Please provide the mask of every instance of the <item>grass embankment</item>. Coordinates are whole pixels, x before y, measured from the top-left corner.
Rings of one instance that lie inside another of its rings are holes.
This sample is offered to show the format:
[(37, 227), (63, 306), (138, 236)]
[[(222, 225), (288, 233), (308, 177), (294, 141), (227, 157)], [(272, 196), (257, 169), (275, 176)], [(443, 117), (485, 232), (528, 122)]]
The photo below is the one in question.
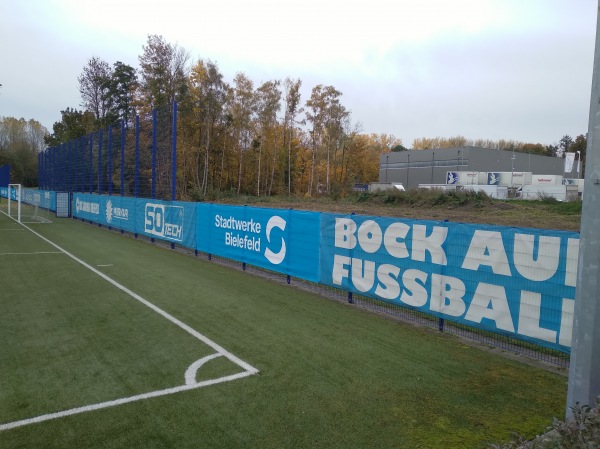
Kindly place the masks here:
[(260, 207), (289, 208), (305, 210), (341, 213), (355, 213), (365, 215), (402, 217), (402, 218), (475, 223), (506, 226), (540, 228), (573, 231), (579, 231), (582, 201), (560, 202), (550, 198), (535, 201), (513, 200), (495, 200), (482, 193), (474, 192), (449, 192), (411, 190), (407, 192), (356, 193), (344, 196), (323, 196), (318, 198), (253, 196), (220, 194), (211, 196), (206, 199), (224, 204), (249, 205)]

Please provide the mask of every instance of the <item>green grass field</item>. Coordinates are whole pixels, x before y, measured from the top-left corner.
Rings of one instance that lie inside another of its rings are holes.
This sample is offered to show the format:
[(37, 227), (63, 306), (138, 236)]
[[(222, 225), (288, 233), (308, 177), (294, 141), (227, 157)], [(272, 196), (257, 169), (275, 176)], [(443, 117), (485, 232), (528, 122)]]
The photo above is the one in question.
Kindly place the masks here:
[(542, 432), (554, 416), (563, 418), (567, 378), (466, 345), (456, 338), (386, 319), (279, 283), (75, 221), (62, 219), (49, 224), (28, 224), (26, 229), (0, 212), (0, 448), (484, 448), (488, 443), (507, 441), (513, 431), (532, 436)]

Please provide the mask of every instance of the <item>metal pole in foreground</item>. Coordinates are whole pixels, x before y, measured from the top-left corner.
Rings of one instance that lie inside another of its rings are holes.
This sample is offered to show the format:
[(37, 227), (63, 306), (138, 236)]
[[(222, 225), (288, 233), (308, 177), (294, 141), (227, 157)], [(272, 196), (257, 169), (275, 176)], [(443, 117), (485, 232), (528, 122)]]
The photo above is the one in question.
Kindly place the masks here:
[(574, 313), (572, 349), (568, 383), (566, 416), (572, 417), (571, 408), (577, 404), (594, 406), (596, 397), (600, 394), (600, 324), (600, 241), (600, 231), (598, 227), (600, 220), (600, 54), (600, 13), (597, 18), (595, 50), (588, 131), (587, 152), (580, 236), (577, 282)]

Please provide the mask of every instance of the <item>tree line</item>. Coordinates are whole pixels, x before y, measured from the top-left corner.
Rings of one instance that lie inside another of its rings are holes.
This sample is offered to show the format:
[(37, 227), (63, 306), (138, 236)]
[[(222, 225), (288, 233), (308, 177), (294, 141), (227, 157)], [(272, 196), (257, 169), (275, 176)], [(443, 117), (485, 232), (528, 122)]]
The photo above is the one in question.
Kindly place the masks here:
[[(458, 136), (447, 138), (438, 137), (434, 138), (419, 138), (414, 140), (412, 150), (447, 148), (465, 146), (469, 146), (527, 153), (563, 158), (566, 152), (579, 152), (583, 160), (585, 155), (587, 140), (585, 135), (579, 135), (574, 139), (568, 135), (564, 135), (557, 144), (543, 145), (539, 143), (535, 144), (511, 140), (469, 139), (462, 136)], [(407, 150), (404, 148), (394, 150), (397, 151)]]
[(177, 189), (182, 199), (201, 198), (218, 191), (227, 191), (239, 194), (268, 195), (280, 194), (312, 196), (316, 194), (347, 191), (356, 183), (378, 180), (379, 156), (402, 143), (400, 139), (388, 134), (362, 134), (359, 124), (352, 124), (351, 113), (342, 102), (342, 93), (333, 86), (319, 85), (313, 87), (309, 98), (301, 99), (301, 79), (270, 80), (257, 84), (242, 72), (236, 73), (231, 84), (227, 82), (217, 63), (203, 58), (192, 63), (189, 53), (178, 45), (169, 43), (161, 36), (150, 34), (140, 56), (138, 69), (119, 61), (111, 65), (97, 57), (90, 58), (78, 79), (83, 109), (67, 108), (61, 112), (61, 120), (53, 124), (53, 132), (45, 138), (48, 146), (55, 146), (95, 131), (121, 120), (131, 129), (137, 115), (142, 122), (150, 119), (152, 110), (168, 108), (174, 102), (178, 103), (177, 142)]
[(44, 139), (48, 132), (40, 123), (34, 120), (16, 119), (12, 117), (0, 117), (0, 167), (7, 164), (11, 166), (11, 182), (32, 186), (37, 185), (37, 175), (38, 153), (44, 150), (45, 146)]
[[(309, 98), (301, 98), (301, 79), (270, 80), (257, 84), (242, 72), (236, 73), (231, 83), (227, 82), (217, 63), (209, 59), (192, 60), (188, 51), (158, 35), (149, 35), (138, 59), (138, 69), (121, 61), (110, 64), (97, 57), (90, 58), (78, 77), (82, 109), (68, 107), (61, 111), (61, 120), (54, 123), (51, 134), (37, 122), (7, 117), (0, 122), (0, 165), (12, 162), (15, 181), (35, 185), (37, 158), (33, 157), (46, 146), (56, 146), (122, 121), (128, 131), (134, 128), (136, 117), (144, 124), (149, 122), (155, 109), (164, 111), (177, 101), (179, 114), (177, 125), (177, 190), (181, 199), (200, 199), (216, 192), (233, 192), (238, 194), (271, 195), (279, 194), (312, 196), (322, 193), (339, 193), (350, 190), (355, 182), (369, 182), (378, 180), (380, 154), (388, 152), (409, 150), (392, 134), (362, 134), (360, 123), (353, 123), (350, 110), (343, 104), (343, 94), (333, 86), (320, 84), (312, 88)], [(467, 146), (493, 148), (561, 157), (566, 152), (579, 151), (580, 157), (585, 160), (585, 135), (575, 137), (565, 136), (555, 145), (532, 144), (510, 140), (474, 140), (459, 136), (447, 138), (418, 138), (413, 141), (412, 150)]]

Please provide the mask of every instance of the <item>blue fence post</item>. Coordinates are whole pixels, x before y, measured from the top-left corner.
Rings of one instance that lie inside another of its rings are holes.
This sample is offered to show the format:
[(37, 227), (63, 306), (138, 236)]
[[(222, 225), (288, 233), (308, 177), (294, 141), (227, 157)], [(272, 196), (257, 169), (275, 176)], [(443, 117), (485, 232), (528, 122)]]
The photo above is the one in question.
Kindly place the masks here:
[(64, 142), (62, 146), (62, 150), (61, 171), (61, 189), (62, 191), (66, 191), (67, 187), (67, 179), (68, 175), (67, 164), (68, 146), (68, 142)]
[(172, 201), (176, 201), (176, 168), (177, 158), (176, 154), (177, 142), (177, 102), (173, 102), (173, 107), (172, 133), (172, 176), (171, 197)]
[(157, 135), (156, 137), (157, 130), (157, 110), (153, 108), (152, 115), (152, 175), (151, 194), (151, 198), (154, 199), (156, 198), (156, 169), (157, 147)]
[(64, 156), (63, 167), (63, 191), (68, 191), (69, 183), (69, 169), (70, 141), (68, 141), (68, 142), (64, 144), (64, 151), (63, 158)]
[[(156, 139), (157, 117), (157, 110), (153, 108), (152, 113), (152, 150), (151, 161), (152, 165), (151, 178), (151, 198), (155, 200), (156, 190), (156, 160), (157, 146)], [(154, 237), (151, 237), (151, 242), (154, 243), (155, 241)]]
[(68, 180), (67, 191), (72, 193), (74, 184), (74, 166), (75, 140), (73, 139), (69, 141), (67, 162), (68, 164), (68, 174), (69, 172)]
[(353, 299), (353, 294), (350, 290), (348, 293), (347, 301), (352, 304), (354, 302)]
[(109, 125), (108, 128), (108, 181), (108, 192), (109, 196), (112, 195), (112, 190), (113, 162), (112, 164), (113, 159), (112, 156), (113, 144), (112, 125)]
[(101, 128), (98, 132), (98, 188), (98, 194), (100, 195), (102, 194), (103, 174), (102, 159), (103, 139), (103, 135), (102, 130)]
[(60, 153), (60, 149), (61, 145), (60, 144), (55, 147), (53, 158), (53, 159), (54, 181), (54, 189), (52, 190), (59, 190), (60, 188)]
[(125, 129), (126, 131), (125, 125), (125, 121), (121, 119), (121, 164), (120, 162), (121, 168), (121, 196), (125, 196)]
[(61, 155), (60, 150), (62, 146), (62, 144), (61, 144), (56, 147), (55, 161), (55, 165), (56, 179), (55, 184), (56, 190), (60, 190), (61, 174)]
[(85, 192), (85, 137), (81, 136), (80, 143), (80, 147), (81, 167), (81, 192)]
[(444, 331), (444, 320), (443, 318), (439, 318), (438, 327), (439, 331), (442, 332)]
[(43, 169), (42, 160), (41, 155), (42, 157), (42, 153), (38, 153), (38, 162), (37, 160), (38, 166), (38, 174), (37, 172), (38, 178), (38, 186), (43, 189), (44, 189), (43, 183), (43, 179), (41, 173), (41, 172)]
[(90, 157), (89, 166), (89, 194), (93, 193), (93, 133), (89, 133), (89, 159)]
[(136, 198), (139, 197), (139, 136), (140, 132), (139, 119), (139, 115), (136, 115), (135, 124), (135, 162), (134, 185), (134, 195)]
[(60, 165), (61, 161), (60, 157), (61, 155), (60, 153), (61, 145), (58, 145), (57, 148), (55, 158), (56, 181), (55, 183), (56, 185), (56, 189), (60, 191), (61, 174)]
[(72, 140), (69, 140), (67, 144), (66, 143), (65, 164), (65, 170), (66, 174), (65, 179), (65, 189), (66, 191), (70, 191), (71, 185), (71, 158)]

